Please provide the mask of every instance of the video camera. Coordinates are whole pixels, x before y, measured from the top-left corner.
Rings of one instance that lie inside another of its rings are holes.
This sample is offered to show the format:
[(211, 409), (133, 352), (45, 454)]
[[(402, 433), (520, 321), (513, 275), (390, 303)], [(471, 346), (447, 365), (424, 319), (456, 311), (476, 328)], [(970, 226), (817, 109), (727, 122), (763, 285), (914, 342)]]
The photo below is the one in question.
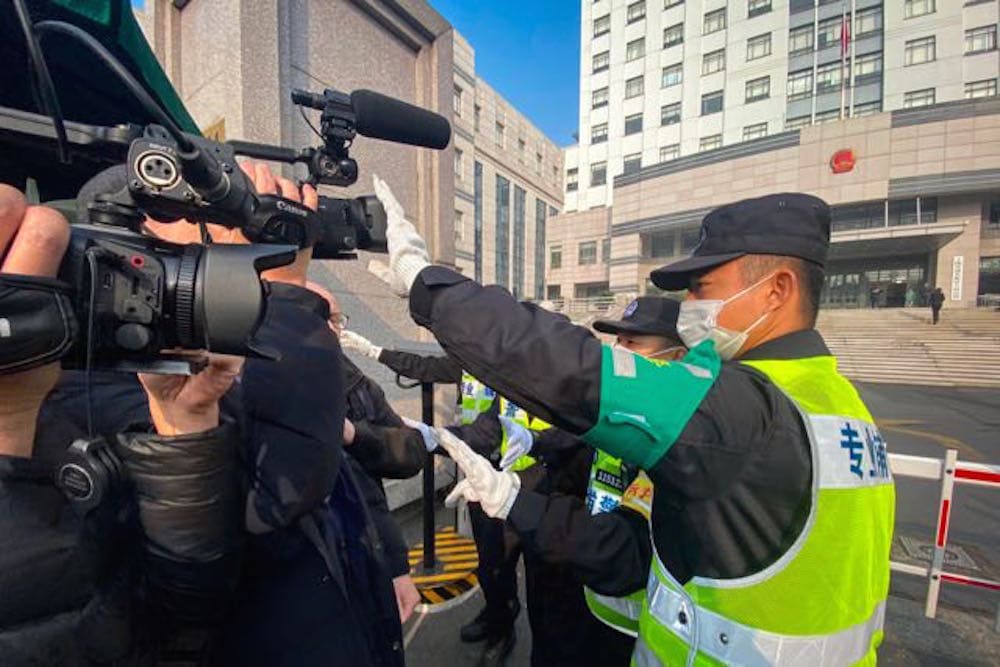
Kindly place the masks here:
[[(63, 361), (63, 367), (173, 373), (194, 371), (189, 357), (162, 353), (166, 349), (205, 349), (215, 352), (274, 358), (273, 354), (253, 339), (263, 318), (266, 293), (258, 273), (294, 262), (297, 250), (312, 247), (314, 258), (352, 258), (357, 249), (385, 251), (386, 215), (375, 196), (346, 199), (321, 197), (318, 212), (278, 195), (258, 195), (236, 161), (237, 155), (308, 166), (308, 183), (347, 186), (357, 181), (358, 169), (348, 150), (356, 134), (442, 150), (450, 142), (450, 124), (437, 114), (370, 91), (312, 93), (293, 90), (293, 103), (321, 111), (321, 146), (297, 150), (239, 141), (220, 143), (183, 132), (101, 43), (74, 25), (47, 20), (24, 27), (30, 50), (37, 34), (56, 33), (79, 40), (103, 60), (160, 124), (103, 127), (64, 121), (52, 95), (42, 95), (48, 116), (0, 107), (0, 147), (26, 147), (33, 151), (55, 150), (62, 161), (85, 160), (112, 165), (91, 178), (78, 193), (70, 246), (58, 275), (67, 284), (80, 332)], [(141, 233), (146, 216), (161, 222), (184, 220), (201, 224), (203, 244), (179, 245)], [(211, 244), (206, 223), (240, 229), (250, 245)], [(40, 83), (48, 78), (43, 58), (32, 58)]]

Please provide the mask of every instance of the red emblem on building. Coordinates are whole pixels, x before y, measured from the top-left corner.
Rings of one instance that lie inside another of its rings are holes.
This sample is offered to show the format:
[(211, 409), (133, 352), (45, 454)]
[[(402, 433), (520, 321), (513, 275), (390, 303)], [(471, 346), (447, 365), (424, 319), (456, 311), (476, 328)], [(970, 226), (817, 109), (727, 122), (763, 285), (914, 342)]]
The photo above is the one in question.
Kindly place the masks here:
[(853, 149), (842, 149), (835, 152), (831, 158), (830, 163), (831, 170), (835, 174), (845, 173), (852, 171), (856, 163), (856, 155)]

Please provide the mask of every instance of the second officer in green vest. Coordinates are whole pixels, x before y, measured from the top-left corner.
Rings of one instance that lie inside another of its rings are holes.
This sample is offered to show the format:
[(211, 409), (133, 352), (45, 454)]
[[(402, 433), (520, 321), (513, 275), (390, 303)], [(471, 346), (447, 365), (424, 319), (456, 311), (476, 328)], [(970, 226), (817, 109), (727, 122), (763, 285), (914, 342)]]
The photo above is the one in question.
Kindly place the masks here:
[[(592, 559), (585, 583), (611, 594), (646, 586), (634, 665), (797, 664), (874, 664), (883, 633), (894, 510), (894, 492), (885, 443), (856, 390), (837, 370), (837, 362), (814, 327), (829, 246), (830, 210), (822, 200), (804, 194), (778, 194), (726, 205), (706, 215), (693, 257), (652, 272), (653, 283), (666, 290), (689, 289), (678, 320), (678, 331), (692, 352), (680, 363), (660, 364), (598, 344), (581, 331), (539, 311), (529, 312), (503, 290), (483, 287), (446, 268), (427, 265), (414, 229), (399, 215), (388, 223), (393, 287), (409, 289), (411, 314), (466, 368), (534, 414), (647, 471), (654, 487), (650, 525), (603, 514), (606, 559)], [(549, 499), (519, 492), (516, 476), (498, 472), (449, 436), (441, 439), (469, 475), (456, 490), (494, 516), (506, 518), (524, 537), (564, 519), (548, 511)], [(568, 525), (564, 539), (575, 539)]]

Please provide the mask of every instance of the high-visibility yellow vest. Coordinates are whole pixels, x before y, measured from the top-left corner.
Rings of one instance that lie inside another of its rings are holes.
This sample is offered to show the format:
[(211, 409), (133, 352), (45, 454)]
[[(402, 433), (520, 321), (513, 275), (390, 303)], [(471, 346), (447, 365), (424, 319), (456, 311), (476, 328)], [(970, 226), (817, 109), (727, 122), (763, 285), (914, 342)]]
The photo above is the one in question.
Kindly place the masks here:
[(798, 407), (807, 429), (811, 448), (813, 486), (809, 517), (799, 537), (779, 559), (762, 570), (742, 578), (721, 580), (697, 577), (680, 587), (655, 553), (648, 583), (632, 665), (639, 667), (658, 665), (713, 665), (737, 663), (743, 665), (873, 665), (882, 636), (889, 577), (889, 557), (893, 528), (895, 497), (885, 443), (855, 388), (838, 371), (832, 355), (800, 359), (743, 362), (767, 375)]
[[(623, 504), (649, 519), (652, 499), (652, 483), (642, 470), (632, 480), (625, 464), (620, 459), (597, 449), (591, 468), (586, 500), (592, 515), (609, 512)], [(598, 620), (623, 633), (634, 637), (638, 635), (639, 619), (646, 591), (640, 589), (627, 596), (618, 597), (601, 594), (584, 586), (585, 600), (591, 612)]]
[[(494, 391), (470, 374), (463, 372), (461, 388), (461, 410), (460, 419), (462, 424), (471, 424), (478, 415), (488, 410), (498, 395)], [(500, 409), (499, 414), (508, 417), (524, 426), (533, 430), (542, 430), (550, 426), (537, 418), (532, 418), (527, 412), (505, 398), (501, 397)], [(527, 455), (518, 458), (510, 469), (514, 471), (521, 471), (531, 467), (536, 463), (535, 459)], [(501, 456), (506, 453), (508, 446), (508, 434), (504, 428), (500, 448)]]
[(461, 386), (461, 402), (460, 423), (464, 425), (471, 424), (479, 414), (487, 411), (495, 399), (497, 393), (470, 374), (463, 372)]

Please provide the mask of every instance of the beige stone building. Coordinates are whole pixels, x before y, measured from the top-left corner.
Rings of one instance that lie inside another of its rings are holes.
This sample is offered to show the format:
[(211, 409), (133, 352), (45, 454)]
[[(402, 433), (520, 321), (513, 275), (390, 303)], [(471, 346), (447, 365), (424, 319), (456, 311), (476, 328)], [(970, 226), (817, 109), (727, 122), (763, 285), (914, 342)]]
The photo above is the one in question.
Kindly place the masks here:
[(545, 222), (562, 204), (562, 151), (475, 73), (475, 50), (428, 3), (418, 0), (355, 2), (343, 1), (191, 0), (182, 4), (168, 0), (148, 0), (136, 15), (171, 81), (202, 130), (217, 136), (299, 147), (315, 144), (317, 140), (289, 99), (292, 88), (352, 90), (366, 87), (433, 110), (447, 117), (453, 126), (453, 142), (444, 152), (419, 149), (358, 137), (350, 150), (362, 173), (357, 184), (347, 189), (330, 189), (326, 194), (347, 196), (370, 192), (372, 172), (384, 177), (426, 238), (436, 262), (450, 264), (489, 283), (501, 283), (520, 296), (533, 298), (542, 294), (543, 250), (536, 251), (536, 238), (545, 238)]
[[(946, 294), (946, 306), (973, 306), (1000, 293), (1000, 102), (997, 98), (946, 103), (807, 127), (645, 168), (614, 180), (614, 204), (610, 218), (611, 255), (599, 268), (604, 269), (609, 292), (647, 292), (653, 289), (646, 278), (650, 270), (691, 252), (699, 240), (698, 228), (701, 218), (712, 208), (727, 202), (782, 191), (808, 192), (824, 199), (833, 206), (832, 247), (822, 304), (828, 307), (869, 306), (873, 290), (879, 306), (921, 305), (926, 288), (940, 286)], [(601, 217), (597, 208), (557, 218), (550, 244), (578, 244), (587, 234), (562, 234), (563, 229), (579, 230)], [(568, 294), (581, 276), (588, 282), (601, 280), (599, 275), (577, 270), (550, 268), (549, 290)], [(837, 174), (833, 167), (837, 161), (852, 168)]]
[(544, 294), (545, 252), (548, 220), (561, 208), (563, 197), (562, 172), (562, 151), (482, 79), (475, 75), (475, 52), (460, 34), (454, 33), (454, 54), (453, 142), (455, 171), (455, 264), (466, 274), (485, 284), (501, 284), (521, 299), (542, 299)]

